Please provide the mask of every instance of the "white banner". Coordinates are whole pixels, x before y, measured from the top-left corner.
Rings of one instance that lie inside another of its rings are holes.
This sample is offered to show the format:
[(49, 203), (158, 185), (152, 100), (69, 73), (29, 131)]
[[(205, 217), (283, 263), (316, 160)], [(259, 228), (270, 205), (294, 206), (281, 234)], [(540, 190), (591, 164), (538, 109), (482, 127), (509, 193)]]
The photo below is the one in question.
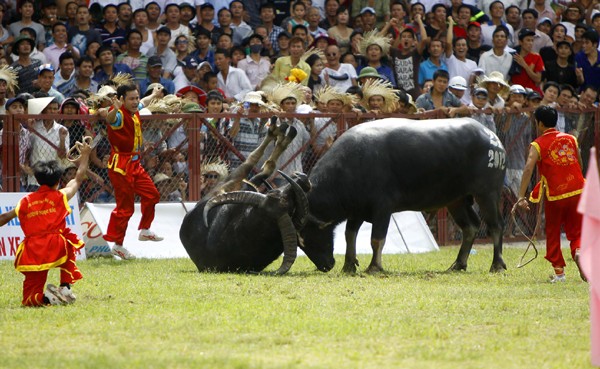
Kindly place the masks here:
[[(24, 237), (18, 218), (15, 218), (4, 226), (0, 227), (0, 260), (14, 260), (18, 245), (23, 241)], [(82, 235), (80, 215), (78, 205), (77, 194), (69, 202), (72, 212), (66, 219), (67, 228), (69, 228), (82, 239)], [(5, 213), (14, 209), (19, 200), (29, 193), (0, 193), (0, 213)], [(81, 248), (76, 253), (79, 260), (85, 259), (86, 255)]]

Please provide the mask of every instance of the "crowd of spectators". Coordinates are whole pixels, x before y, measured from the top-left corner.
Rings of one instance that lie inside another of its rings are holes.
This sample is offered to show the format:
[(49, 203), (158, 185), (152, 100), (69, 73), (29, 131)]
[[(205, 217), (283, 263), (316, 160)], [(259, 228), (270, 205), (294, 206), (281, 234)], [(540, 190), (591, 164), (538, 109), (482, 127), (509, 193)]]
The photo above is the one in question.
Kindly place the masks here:
[[(203, 152), (205, 167), (219, 169), (204, 174), (203, 194), (211, 188), (210, 179), (219, 178), (241, 161), (266, 134), (267, 119), (248, 118), (245, 113), (273, 111), (299, 113), (296, 118), (282, 118), (301, 132), (281, 162), (290, 171), (309, 168), (336, 138), (335, 126), (329, 118), (303, 119), (301, 114), (312, 112), (338, 113), (417, 114), (435, 110), (435, 117), (471, 116), (500, 135), (509, 151), (507, 185), (516, 192), (528, 145), (534, 134), (526, 108), (545, 104), (561, 109), (558, 129), (578, 136), (584, 151), (593, 143), (593, 115), (572, 112), (596, 107), (600, 82), (599, 38), (600, 6), (595, 1), (553, 2), (542, 0), (453, 0), (429, 1), (317, 0), (279, 1), (201, 0), (179, 1), (103, 0), (79, 1), (57, 0), (9, 0), (0, 3), (0, 67), (0, 114), (32, 113), (31, 106), (41, 106), (37, 113), (92, 114), (109, 105), (116, 76), (128, 75), (144, 97), (161, 84), (165, 96), (176, 96), (186, 101), (176, 105), (158, 101), (145, 113), (156, 114), (202, 112), (205, 117)], [(111, 201), (110, 185), (105, 176), (109, 148), (102, 120), (44, 120), (23, 123), (20, 158), (22, 173), (29, 174), (33, 160), (64, 158), (69, 149), (86, 134), (95, 138), (89, 173), (94, 191), (84, 188), (87, 201)], [(184, 122), (149, 121), (143, 129), (149, 155), (144, 164), (157, 183), (169, 181), (161, 195), (165, 199), (184, 199), (187, 185), (187, 142)], [(35, 179), (22, 179), (23, 190), (35, 190)], [(209, 114), (234, 113), (232, 119), (212, 118)], [(236, 150), (219, 141), (226, 138)], [(301, 155), (294, 152), (307, 147)]]

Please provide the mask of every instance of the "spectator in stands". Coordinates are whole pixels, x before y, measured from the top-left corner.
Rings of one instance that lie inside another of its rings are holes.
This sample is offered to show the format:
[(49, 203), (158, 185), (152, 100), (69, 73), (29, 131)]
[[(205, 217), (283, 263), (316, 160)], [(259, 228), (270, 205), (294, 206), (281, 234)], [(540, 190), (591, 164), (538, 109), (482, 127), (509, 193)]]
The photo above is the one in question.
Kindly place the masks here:
[(314, 93), (324, 86), (324, 82), (321, 77), (321, 73), (325, 67), (325, 65), (321, 58), (318, 54), (312, 54), (306, 59), (306, 63), (311, 67), (311, 72), (308, 77), (308, 81), (307, 86)]
[(171, 31), (168, 27), (164, 26), (156, 31), (157, 42), (155, 47), (151, 48), (148, 52), (147, 57), (155, 56), (159, 56), (162, 62), (163, 70), (163, 77), (167, 79), (171, 77), (177, 65), (177, 59), (175, 53), (170, 49)]
[(218, 17), (218, 24), (220, 25), (214, 28), (211, 33), (212, 43), (217, 44), (220, 36), (224, 34), (231, 36), (232, 43), (233, 45), (234, 31), (231, 27), (232, 14), (228, 8), (223, 8), (218, 11), (217, 15)]
[(234, 45), (238, 46), (242, 45), (243, 40), (253, 34), (253, 30), (243, 19), (245, 7), (243, 2), (240, 0), (235, 0), (230, 3), (229, 8), (231, 15), (231, 22), (230, 27), (234, 30), (233, 37), (234, 41)]
[(566, 36), (566, 27), (562, 24), (558, 23), (552, 27), (549, 35), (552, 41), (553, 41), (553, 45), (544, 47), (540, 50), (540, 54), (545, 63), (556, 60), (557, 58), (557, 43), (565, 41), (571, 45), (572, 40)]
[(196, 9), (189, 2), (185, 1), (179, 4), (180, 16), (180, 23), (185, 26), (190, 30), (190, 36), (194, 35), (193, 34), (193, 30), (195, 29), (196, 25), (191, 23), (194, 19), (196, 14)]
[(446, 70), (440, 69), (435, 72), (433, 76), (433, 86), (430, 91), (421, 95), (416, 101), (416, 106), (426, 111), (435, 110), (443, 111), (448, 117), (455, 117), (468, 114), (469, 110), (458, 98), (448, 91), (449, 75)]
[(96, 55), (100, 63), (100, 68), (96, 70), (93, 79), (100, 84), (101, 83), (115, 76), (119, 73), (125, 73), (131, 75), (133, 78), (133, 73), (127, 65), (119, 63), (115, 63), (115, 59), (112, 48), (108, 46), (104, 45), (97, 50)]
[(33, 48), (37, 46), (38, 50), (42, 51), (45, 46), (45, 31), (42, 25), (33, 21), (35, 10), (35, 4), (33, 0), (24, 0), (19, 3), (18, 10), (21, 16), (21, 20), (10, 24), (9, 29), (10, 33), (15, 36), (20, 35), (22, 29), (26, 27), (34, 29), (35, 37), (31, 37), (35, 40)]
[[(35, 59), (39, 60), (42, 64), (46, 64), (47, 60), (44, 54), (35, 47), (34, 47), (31, 52), (30, 57), (31, 59)], [(25, 27), (20, 30), (20, 35), (26, 36), (32, 39), (33, 40), (35, 40), (35, 34), (36, 34), (34, 29), (29, 27)], [(13, 54), (12, 57), (12, 61), (16, 61), (18, 57), (17, 56)]]
[(545, 105), (553, 107), (556, 107), (557, 100), (559, 93), (559, 85), (554, 82), (545, 82), (543, 89), (543, 98), (540, 105)]
[(444, 4), (438, 3), (433, 6), (431, 11), (432, 15), (432, 21), (425, 25), (426, 33), (428, 38), (433, 39), (440, 39), (442, 35), (447, 29), (447, 25), (446, 23), (447, 19), (446, 12), (447, 10)]
[(86, 90), (95, 93), (98, 91), (98, 83), (92, 79), (93, 73), (93, 60), (87, 56), (84, 56), (77, 61), (77, 67), (74, 78), (67, 83), (60, 86), (59, 87), (62, 92), (66, 97), (71, 97), (77, 90)]
[(599, 37), (598, 32), (591, 30), (585, 32), (582, 36), (582, 51), (576, 54), (575, 61), (577, 67), (575, 70), (578, 84), (581, 85), (591, 86), (597, 90), (600, 86), (600, 74), (597, 69), (600, 65), (600, 51), (598, 51)]
[[(56, 160), (60, 161), (66, 157), (67, 149), (70, 145), (68, 130), (63, 126), (52, 119), (45, 119), (41, 120), (36, 120), (29, 126), (31, 133), (30, 137), (31, 145), (31, 150), (29, 156), (29, 167), (25, 167), (28, 175), (27, 184), (25, 191), (30, 192), (37, 190), (39, 186), (31, 169), (36, 163), (43, 161)], [(59, 111), (59, 105), (53, 97), (33, 98), (27, 101), (28, 109), (27, 113), (31, 115), (44, 114), (57, 114)]]
[(321, 21), (321, 15), (319, 9), (315, 7), (308, 7), (306, 18), (309, 24), (308, 30), (313, 39), (322, 34), (327, 34), (327, 30), (318, 26)]
[[(64, 95), (64, 88), (74, 79), (75, 73), (75, 58), (70, 52), (66, 52), (60, 55), (59, 62), (59, 68), (55, 76), (53, 86), (57, 91)], [(49, 47), (45, 49), (46, 51)]]
[(488, 76), (484, 76), (480, 82), (479, 87), (485, 88), (488, 92), (488, 96), (489, 102), (492, 108), (497, 109), (501, 109), (505, 107), (505, 102), (502, 96), (509, 92), (510, 85), (504, 80), (503, 76), (500, 72), (494, 71)]
[[(327, 30), (335, 25), (337, 20), (337, 9), (339, 8), (340, 4), (339, 0), (325, 0), (324, 6), (325, 10), (324, 19), (319, 23), (319, 27), (323, 28), (323, 29)], [(353, 20), (357, 18), (353, 16)]]
[[(310, 75), (310, 68), (306, 62), (300, 59), (304, 52), (304, 44), (303, 40), (297, 37), (295, 37), (290, 40), (290, 56), (278, 58), (273, 69), (272, 75), (279, 80), (283, 80), (290, 75), (290, 71), (294, 68), (297, 68), (303, 70), (307, 76)], [(300, 83), (306, 86), (309, 80), (305, 79)]]
[(175, 41), (175, 50), (178, 66), (183, 66), (183, 60), (195, 50), (194, 40), (187, 36), (182, 34), (183, 35), (179, 35)]
[(441, 58), (444, 51), (443, 46), (443, 41), (438, 39), (430, 40), (428, 49), (430, 57), (420, 63), (418, 76), (419, 80), (419, 84), (423, 84), (425, 80), (432, 79), (435, 72), (439, 70), (443, 70), (447, 71), (448, 67), (446, 63)]
[(511, 69), (511, 80), (513, 84), (517, 84), (535, 91), (542, 93), (539, 85), (542, 80), (542, 74), (544, 70), (544, 63), (539, 54), (533, 52), (533, 47), (535, 32), (532, 30), (524, 28), (519, 33), (519, 37), (520, 47), (517, 53), (513, 55), (514, 62), (519, 66), (518, 71)]
[(488, 111), (491, 107), (488, 101), (488, 92), (485, 88), (477, 87), (472, 92), (471, 102), (469, 106), (471, 117), (480, 123), (487, 128), (496, 133), (496, 126), (494, 122), (494, 116)]
[(114, 53), (120, 53), (125, 47), (126, 39), (125, 41), (126, 34), (125, 30), (120, 28), (118, 25), (118, 9), (116, 5), (112, 4), (108, 4), (102, 8), (103, 16), (103, 23), (98, 26), (95, 30), (101, 35), (102, 41), (102, 45), (110, 47)]
[(468, 54), (468, 58), (478, 63), (480, 58), (481, 54), (491, 49), (491, 46), (481, 44), (481, 25), (476, 22), (470, 22), (467, 28), (467, 36)]
[[(271, 62), (274, 64), (277, 58), (279, 58), (285, 56), (290, 56), (289, 46), (290, 46), (289, 42), (292, 36), (288, 33), (285, 31), (279, 34), (277, 38), (277, 43), (279, 47), (279, 51), (274, 55), (275, 59), (275, 61)], [(304, 40), (302, 40), (303, 44), (303, 48), (304, 46)]]
[(77, 48), (80, 54), (81, 55), (85, 54), (87, 49), (92, 42), (97, 42), (100, 46), (102, 43), (102, 38), (99, 32), (90, 27), (90, 15), (88, 7), (85, 5), (80, 5), (77, 10), (77, 26), (68, 29), (68, 36), (69, 42), (73, 47)]
[(500, 26), (504, 26), (506, 30), (506, 38), (508, 46), (512, 47), (514, 43), (514, 28), (503, 20), (504, 12), (504, 4), (499, 0), (494, 0), (489, 7), (491, 20), (481, 25), (482, 41), (483, 45), (490, 45), (495, 47), (494, 36), (499, 25)]
[(276, 17), (276, 9), (274, 3), (266, 3), (260, 6), (260, 14), (261, 24), (266, 27), (267, 32), (267, 36), (271, 43), (273, 48), (274, 52), (278, 53), (280, 49), (279, 44), (278, 37), (280, 33), (284, 32), (284, 29), (274, 24), (274, 21)]
[(540, 19), (547, 18), (552, 21), (558, 18), (557, 17), (556, 14), (552, 8), (551, 4), (546, 2), (546, 0), (531, 0), (529, 8), (536, 11)]
[(543, 76), (546, 81), (550, 81), (558, 83), (560, 85), (567, 84), (575, 88), (578, 86), (574, 63), (572, 63), (572, 52), (571, 45), (566, 41), (561, 41), (557, 43), (557, 57), (554, 61), (545, 62), (545, 71)]
[[(69, 131), (69, 150), (78, 142), (83, 142), (83, 138), (86, 136), (93, 137), (91, 130), (87, 127), (84, 124), (81, 120), (64, 119), (60, 122)], [(79, 101), (71, 97), (64, 100), (60, 107), (59, 113), (62, 115), (77, 115), (81, 113), (81, 107)]]
[(213, 162), (209, 161), (202, 164), (201, 191), (201, 198), (202, 198), (212, 191), (211, 190), (215, 188), (217, 184), (225, 180), (228, 174), (228, 169), (226, 164), (222, 161), (218, 160)]
[(217, 42), (215, 46), (218, 48), (228, 50), (231, 52), (233, 47), (233, 40), (230, 34), (221, 34), (218, 38)]
[(145, 9), (141, 8), (136, 10), (133, 14), (133, 26), (142, 36), (142, 43), (140, 47), (140, 53), (146, 54), (154, 45), (154, 36), (153, 32), (147, 28), (148, 24), (148, 14)]
[[(445, 50), (445, 62), (447, 66), (449, 74), (451, 78), (457, 77), (461, 77), (468, 81), (470, 80), (473, 71), (477, 68), (477, 64), (473, 61), (467, 58), (467, 54), (468, 48), (466, 39), (462, 37), (453, 38), (453, 25), (454, 23), (452, 17), (448, 17), (449, 22)], [(471, 83), (468, 83), (464, 94), (461, 98), (462, 103), (469, 105), (471, 96), (470, 89)]]
[(190, 55), (183, 60), (183, 66), (177, 67), (175, 71), (175, 79), (174, 77), (175, 90), (178, 91), (183, 88), (189, 86), (193, 84), (198, 85), (197, 75), (196, 74), (198, 66), (198, 62), (194, 57)]
[(199, 63), (206, 61), (214, 68), (214, 52), (211, 48), (211, 33), (202, 27), (198, 29), (196, 36), (196, 50), (192, 54)]
[(43, 50), (43, 53), (46, 58), (47, 62), (52, 64), (55, 69), (59, 69), (59, 59), (62, 54), (66, 52), (72, 53), (73, 57), (79, 58), (79, 50), (75, 48), (70, 44), (67, 43), (67, 28), (63, 23), (57, 22), (52, 27), (52, 34), (54, 42), (48, 46)]
[[(586, 173), (589, 160), (589, 149), (593, 146), (594, 142), (595, 129), (594, 128), (594, 117), (596, 113), (593, 111), (577, 114), (577, 120), (575, 124), (576, 136), (578, 139), (581, 151), (583, 172)], [(597, 109), (598, 105), (597, 101), (598, 97), (598, 90), (592, 86), (587, 85), (582, 88), (579, 103), (579, 108), (583, 110)]]
[(64, 21), (65, 19), (65, 23), (67, 26), (67, 28), (76, 27), (77, 25), (77, 21), (76, 19), (77, 15), (78, 3), (75, 1), (69, 1), (66, 5), (65, 16)]
[(270, 72), (271, 68), (271, 64), (268, 58), (265, 58), (261, 56), (263, 49), (263, 38), (257, 34), (252, 34), (248, 39), (249, 53), (245, 58), (239, 61), (237, 67), (246, 73), (246, 75), (251, 82), (251, 86), (255, 89)]
[(132, 21), (132, 6), (127, 2), (123, 2), (118, 5), (118, 27), (124, 30), (128, 30), (131, 29)]
[(420, 93), (418, 78), (418, 74), (421, 58), (419, 50), (423, 49), (425, 42), (423, 41), (419, 42), (419, 46), (417, 48), (417, 39), (413, 29), (407, 27), (401, 31), (399, 38), (400, 42), (400, 48), (391, 48), (391, 57), (394, 74), (395, 79), (399, 88), (410, 94), (412, 98), (416, 100)]
[(137, 85), (146, 78), (147, 70), (148, 56), (144, 55), (140, 50), (142, 43), (142, 33), (135, 29), (131, 29), (126, 36), (126, 51), (119, 55), (116, 60), (118, 64), (122, 64), (128, 66), (131, 71)]
[(181, 15), (179, 5), (175, 3), (168, 3), (165, 7), (164, 11), (165, 17), (165, 25), (161, 28), (165, 27), (170, 30), (170, 38), (167, 46), (171, 49), (174, 45), (175, 40), (179, 35), (184, 34), (187, 36), (191, 35), (190, 29), (186, 26), (180, 23), (180, 19)]
[(536, 53), (540, 53), (540, 50), (544, 47), (553, 46), (552, 41), (548, 35), (540, 31), (536, 28), (538, 20), (538, 12), (534, 9), (525, 9), (522, 13), (523, 24), (523, 28), (529, 29), (535, 31), (533, 47), (532, 51)]
[(336, 25), (326, 31), (328, 35), (336, 40), (337, 45), (340, 49), (340, 53), (345, 53), (349, 51), (350, 47), (350, 36), (354, 30), (348, 26), (350, 21), (350, 16), (348, 8), (344, 6), (340, 6), (337, 11), (336, 18)]
[(389, 81), (396, 88), (396, 82), (391, 68), (385, 64), (387, 61), (387, 55), (389, 54), (390, 44), (390, 40), (387, 36), (383, 36), (374, 32), (370, 33), (364, 35), (366, 36), (360, 41), (360, 50), (362, 55), (365, 55), (367, 61), (366, 64), (359, 68), (358, 73), (360, 73), (361, 69), (368, 66), (376, 69), (379, 74), (383, 79)]
[(65, 99), (63, 95), (54, 88), (52, 87), (54, 82), (55, 76), (55, 71), (51, 64), (45, 64), (38, 67), (38, 72), (37, 85), (40, 91), (45, 93), (49, 96), (54, 98), (59, 106)]
[(148, 22), (147, 26), (148, 30), (154, 32), (161, 27), (160, 18), (162, 11), (160, 5), (155, 1), (151, 1), (145, 5), (145, 9), (148, 15)]
[(13, 54), (17, 55), (18, 59), (11, 66), (18, 75), (18, 88), (16, 93), (20, 93), (24, 92), (31, 93), (34, 91), (33, 81), (37, 78), (38, 68), (42, 63), (36, 59), (31, 59), (30, 54), (35, 45), (34, 40), (26, 36), (20, 36), (15, 39), (12, 49)]
[(218, 137), (215, 131), (222, 136), (226, 136), (226, 131), (228, 127), (229, 120), (225, 118), (213, 118), (210, 114), (219, 114), (224, 112), (223, 96), (217, 91), (208, 91), (206, 102), (206, 110), (207, 118), (205, 118), (207, 125), (211, 125), (214, 130), (210, 129), (205, 125), (202, 126), (201, 130), (204, 140), (204, 156), (208, 162), (221, 159), (225, 160), (227, 151), (226, 146)]
[(574, 122), (576, 118), (576, 114), (569, 112), (570, 113), (563, 112), (562, 109), (569, 109), (577, 108), (577, 105), (573, 104), (571, 100), (575, 94), (575, 90), (572, 86), (568, 85), (561, 85), (559, 94), (557, 100), (557, 107), (562, 108), (561, 110), (557, 110), (558, 114), (558, 119), (556, 128), (562, 132), (571, 134), (575, 134), (575, 129)]
[(260, 135), (268, 119), (264, 118), (250, 118), (245, 116), (245, 113), (258, 113), (267, 111), (267, 106), (263, 100), (261, 92), (252, 91), (248, 91), (243, 99), (243, 104), (247, 104), (248, 108), (241, 108), (237, 111), (237, 115), (230, 121), (228, 129), (229, 136), (232, 140), (234, 146), (244, 158), (240, 158), (232, 152), (230, 159), (231, 165), (231, 169), (234, 169), (241, 164), (244, 159), (255, 149), (257, 148), (261, 140)]
[(349, 87), (357, 85), (357, 75), (356, 71), (352, 65), (344, 63), (340, 63), (341, 53), (340, 55), (340, 50), (337, 45), (331, 45), (327, 47), (325, 54), (327, 63), (320, 76), (321, 80), (333, 87), (337, 89), (341, 92), (345, 92)]
[(493, 33), (493, 49), (483, 53), (480, 57), (478, 66), (485, 71), (486, 76), (495, 71), (502, 73), (504, 79), (507, 80), (511, 66), (513, 61), (513, 57), (506, 49), (508, 41), (509, 35), (508, 29), (504, 26), (498, 26)]
[(230, 51), (222, 49), (217, 49), (215, 53), (215, 64), (219, 70), (218, 77), (218, 87), (225, 92), (225, 102), (230, 103), (236, 101), (241, 101), (247, 93), (252, 90), (252, 86), (246, 74), (240, 69), (230, 66)]
[(521, 10), (515, 5), (511, 5), (505, 8), (505, 15), (506, 23), (510, 25), (516, 33), (522, 28), (528, 28), (526, 27), (522, 27)]

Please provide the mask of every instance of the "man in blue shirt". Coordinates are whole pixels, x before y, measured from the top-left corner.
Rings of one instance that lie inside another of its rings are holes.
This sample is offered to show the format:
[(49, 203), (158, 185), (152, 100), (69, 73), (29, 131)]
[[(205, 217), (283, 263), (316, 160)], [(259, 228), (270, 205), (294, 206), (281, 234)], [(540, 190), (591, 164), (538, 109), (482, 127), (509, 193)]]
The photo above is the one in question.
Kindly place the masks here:
[(600, 87), (600, 53), (598, 50), (599, 36), (596, 30), (588, 30), (582, 36), (582, 50), (575, 55), (577, 83), (583, 86), (593, 86), (597, 91)]
[(96, 55), (100, 63), (100, 68), (96, 72), (93, 79), (100, 84), (105, 81), (115, 76), (119, 73), (125, 73), (129, 74), (134, 77), (133, 73), (129, 67), (125, 64), (115, 63), (115, 58), (112, 50), (110, 46), (103, 45), (97, 50)]
[(425, 81), (434, 79), (433, 78), (434, 73), (438, 70), (448, 70), (447, 66), (444, 61), (441, 60), (441, 56), (443, 52), (443, 48), (442, 41), (438, 39), (431, 39), (429, 46), (429, 51), (430, 57), (421, 63), (419, 67), (419, 72), (418, 81), (419, 85), (423, 85)]
[(174, 82), (170, 80), (166, 79), (162, 77), (162, 62), (159, 56), (156, 55), (149, 58), (147, 66), (148, 73), (148, 77), (139, 83), (139, 87), (142, 94), (145, 94), (146, 90), (147, 90), (149, 85), (153, 83), (159, 83), (164, 87), (168, 94), (175, 94), (175, 89)]

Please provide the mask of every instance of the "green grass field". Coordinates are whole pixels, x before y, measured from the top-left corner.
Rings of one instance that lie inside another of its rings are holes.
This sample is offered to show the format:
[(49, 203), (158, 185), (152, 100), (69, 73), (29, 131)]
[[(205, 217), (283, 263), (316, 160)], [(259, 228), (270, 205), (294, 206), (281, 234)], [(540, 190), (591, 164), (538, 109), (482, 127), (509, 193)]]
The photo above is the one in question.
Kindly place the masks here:
[[(0, 368), (385, 368), (589, 368), (589, 328), (588, 285), (579, 280), (574, 262), (568, 261), (566, 283), (555, 285), (545, 282), (552, 269), (542, 256), (523, 269), (514, 268), (524, 249), (507, 247), (503, 253), (510, 270), (500, 275), (488, 274), (492, 248), (480, 245), (471, 257), (468, 272), (444, 273), (456, 257), (457, 247), (447, 247), (436, 253), (413, 255), (384, 255), (383, 260), (387, 273), (373, 276), (364, 274), (349, 276), (339, 273), (343, 258), (338, 256), (335, 270), (326, 274), (317, 272), (306, 257), (299, 258), (287, 276), (199, 273), (188, 259), (122, 261), (101, 259), (78, 262), (85, 278), (73, 287), (79, 299), (74, 305), (43, 308), (24, 308), (20, 307), (22, 279), (10, 262), (0, 262), (0, 318)], [(371, 256), (360, 255), (361, 271), (367, 266)], [(58, 271), (51, 271), (49, 282), (58, 283)], [(279, 260), (269, 268), (275, 271)]]

